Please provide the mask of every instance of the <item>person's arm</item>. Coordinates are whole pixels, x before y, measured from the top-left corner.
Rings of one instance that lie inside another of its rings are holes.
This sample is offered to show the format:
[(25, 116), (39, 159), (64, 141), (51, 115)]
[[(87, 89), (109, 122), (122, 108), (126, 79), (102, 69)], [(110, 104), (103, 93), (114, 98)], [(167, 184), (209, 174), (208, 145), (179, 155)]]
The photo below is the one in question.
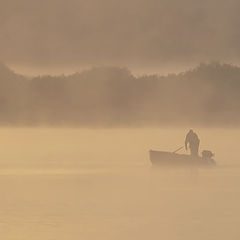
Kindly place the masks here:
[(185, 148), (187, 152), (188, 149), (188, 134), (185, 139)]

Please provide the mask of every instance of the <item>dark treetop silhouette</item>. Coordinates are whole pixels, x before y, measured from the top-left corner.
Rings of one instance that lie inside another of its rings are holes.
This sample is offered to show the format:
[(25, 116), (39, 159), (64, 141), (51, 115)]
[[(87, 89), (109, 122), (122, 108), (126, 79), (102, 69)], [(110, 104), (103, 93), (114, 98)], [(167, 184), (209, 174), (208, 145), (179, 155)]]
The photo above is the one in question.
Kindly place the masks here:
[(194, 69), (178, 74), (171, 74), (167, 76), (148, 75), (137, 77), (133, 76), (130, 71), (124, 68), (112, 67), (100, 67), (67, 76), (41, 76), (30, 79), (14, 73), (4, 65), (0, 65), (0, 124), (21, 125), (67, 125), (90, 126), (149, 126), (167, 124), (174, 124), (222, 125), (239, 124), (240, 116), (240, 67), (225, 64), (213, 63), (211, 64), (202, 64)]

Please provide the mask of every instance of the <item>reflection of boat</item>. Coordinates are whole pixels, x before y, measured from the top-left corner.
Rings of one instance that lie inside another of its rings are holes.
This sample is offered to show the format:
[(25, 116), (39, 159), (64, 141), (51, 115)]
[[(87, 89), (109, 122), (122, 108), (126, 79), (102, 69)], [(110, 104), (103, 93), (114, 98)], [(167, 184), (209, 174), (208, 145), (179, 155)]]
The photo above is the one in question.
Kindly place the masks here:
[(150, 160), (154, 166), (190, 166), (205, 167), (217, 165), (216, 164), (215, 160), (211, 157), (213, 157), (213, 153), (210, 151), (203, 151), (201, 157), (194, 157), (190, 155), (173, 153), (169, 152), (161, 151), (156, 151), (150, 150)]

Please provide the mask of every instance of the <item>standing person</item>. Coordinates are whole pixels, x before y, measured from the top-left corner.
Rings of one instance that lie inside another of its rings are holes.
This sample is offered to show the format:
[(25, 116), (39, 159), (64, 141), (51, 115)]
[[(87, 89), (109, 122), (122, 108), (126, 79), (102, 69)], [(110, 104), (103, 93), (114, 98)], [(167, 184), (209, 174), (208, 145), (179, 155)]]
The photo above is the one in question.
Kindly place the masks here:
[(199, 145), (200, 141), (196, 133), (191, 129), (187, 134), (185, 140), (185, 149), (188, 150), (188, 146), (189, 144), (190, 151), (192, 156), (197, 157), (198, 155)]

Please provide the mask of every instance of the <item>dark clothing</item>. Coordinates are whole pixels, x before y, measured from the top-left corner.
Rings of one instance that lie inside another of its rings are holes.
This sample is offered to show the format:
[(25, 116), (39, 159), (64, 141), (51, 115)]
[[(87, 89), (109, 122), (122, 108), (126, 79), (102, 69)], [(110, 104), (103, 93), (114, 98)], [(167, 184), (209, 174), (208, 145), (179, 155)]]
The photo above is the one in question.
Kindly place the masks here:
[(192, 156), (198, 156), (199, 145), (200, 141), (197, 135), (197, 134), (192, 131), (188, 131), (190, 132), (186, 135), (185, 143), (185, 147), (187, 151), (188, 145), (189, 143), (189, 146), (191, 153)]

